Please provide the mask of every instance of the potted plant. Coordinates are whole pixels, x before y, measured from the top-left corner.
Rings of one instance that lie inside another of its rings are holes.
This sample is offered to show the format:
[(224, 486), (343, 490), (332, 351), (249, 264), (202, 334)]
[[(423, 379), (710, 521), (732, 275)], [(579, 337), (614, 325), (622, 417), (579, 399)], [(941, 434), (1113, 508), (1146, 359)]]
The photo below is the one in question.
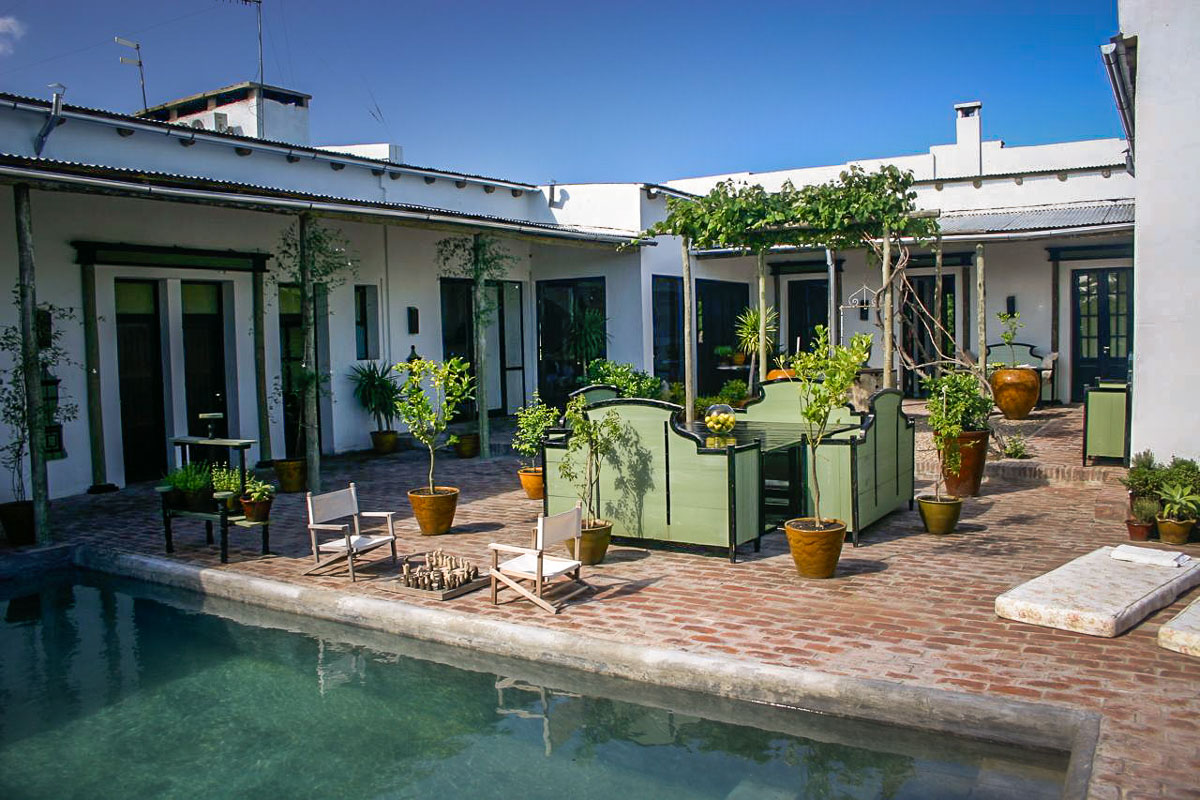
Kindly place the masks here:
[(1160, 509), (1160, 503), (1152, 497), (1139, 497), (1131, 503), (1131, 516), (1126, 521), (1129, 539), (1133, 541), (1148, 541), (1151, 533), (1155, 528), (1156, 522)]
[(733, 346), (724, 345), (720, 345), (713, 348), (713, 354), (720, 365), (725, 366), (730, 365), (733, 356), (734, 350)]
[(1121, 481), (1128, 491), (1130, 506), (1140, 498), (1150, 498), (1157, 504), (1159, 491), (1162, 487), (1163, 467), (1158, 464), (1151, 450), (1145, 450), (1133, 455), (1127, 474)]
[(212, 465), (211, 472), (211, 480), (214, 493), (229, 493), (225, 500), (227, 507), (230, 511), (235, 511), (238, 506), (238, 494), (241, 490), (241, 475), (239, 471), (224, 464)]
[(546, 431), (557, 423), (559, 417), (557, 410), (544, 404), (536, 391), (531, 403), (516, 412), (516, 429), (512, 442), (512, 449), (524, 458), (524, 465), (518, 471), (520, 482), (529, 499), (539, 500), (544, 498), (545, 494), (543, 468), (537, 465)]
[(990, 371), (989, 380), (995, 402), (1007, 420), (1025, 420), (1038, 401), (1041, 391), (1041, 375), (1033, 366), (1017, 364), (1013, 345), (1018, 329), (1025, 327), (1018, 312), (1011, 313), (1000, 312), (996, 315), (1004, 329), (1000, 337), (1009, 350), (1009, 362), (999, 363)]
[(955, 530), (961, 514), (963, 498), (953, 495), (942, 495), (942, 489), (946, 474), (958, 474), (961, 466), (962, 449), (959, 445), (959, 439), (962, 433), (962, 416), (952, 409), (949, 396), (950, 386), (935, 379), (926, 379), (925, 387), (929, 393), (928, 410), (928, 423), (932, 431), (935, 450), (939, 460), (939, 470), (934, 480), (934, 495), (920, 495), (916, 498), (920, 516), (927, 532), (940, 535), (949, 534)]
[(285, 381), (277, 378), (274, 395), (276, 400), (293, 409), (298, 422), (293, 451), (295, 456), (274, 459), (272, 463), (279, 483), (279, 490), (286, 493), (303, 492), (307, 485), (307, 459), (304, 454), (308, 425), (319, 426), (319, 421), (315, 419), (310, 422), (305, 411), (307, 395), (311, 388), (321, 398), (327, 391), (327, 378), (316, 371), (303, 366), (293, 366)]
[(165, 483), (180, 493), (181, 508), (197, 512), (213, 512), (213, 484), (211, 467), (205, 462), (190, 462), (171, 471), (165, 478)]
[(370, 432), (373, 449), (377, 454), (388, 454), (394, 452), (397, 446), (398, 434), (393, 426), (399, 389), (393, 369), (377, 361), (370, 361), (352, 366), (350, 374), (354, 395), (361, 405), (375, 419), (376, 429)]
[[(749, 356), (751, 381), (756, 381), (758, 373), (756, 366), (759, 352), (760, 320), (760, 309), (756, 307), (747, 307), (736, 319), (734, 331), (734, 340), (738, 354), (742, 356), (742, 364)], [(772, 307), (767, 307), (765, 326), (766, 350), (769, 357), (774, 348), (774, 339), (778, 330), (778, 312)]]
[[(830, 416), (834, 410), (846, 402), (860, 366), (869, 358), (873, 336), (864, 333), (854, 334), (849, 345), (831, 346), (826, 326), (816, 326), (812, 351), (796, 354), (791, 360), (795, 380), (800, 384), (801, 414), (807, 426), (806, 440), (809, 448), (812, 464), (817, 464), (818, 451), (824, 440)], [(789, 520), (784, 524), (789, 546), (798, 573), (804, 578), (828, 578), (834, 575), (846, 534), (846, 523), (842, 520), (824, 518), (821, 513), (818, 469), (812, 471), (813, 516)]]
[(947, 493), (961, 498), (978, 495), (986, 460), (990, 432), (987, 421), (992, 405), (991, 400), (982, 393), (979, 380), (974, 373), (963, 371), (947, 371), (936, 377), (925, 378), (923, 385), (929, 396), (940, 398), (942, 421), (938, 423), (944, 426), (954, 425), (960, 432), (949, 442), (950, 451), (958, 454), (957, 460), (951, 460), (951, 465), (957, 463), (957, 468), (945, 467), (942, 471)]
[(1192, 529), (1196, 522), (1197, 511), (1200, 507), (1200, 495), (1195, 494), (1191, 486), (1180, 484), (1168, 484), (1159, 491), (1162, 502), (1162, 510), (1156, 521), (1157, 530), (1161, 541), (1170, 544), (1186, 544)]
[(468, 362), (456, 357), (443, 362), (421, 359), (399, 364), (396, 368), (405, 374), (396, 405), (397, 413), (414, 437), (428, 448), (429, 456), (428, 486), (408, 491), (408, 497), (423, 535), (445, 534), (452, 527), (459, 494), (459, 488), (435, 486), (435, 450), (451, 419), (462, 404), (470, 400), (473, 392), (473, 380)]
[(599, 517), (597, 489), (602, 462), (617, 444), (623, 434), (618, 414), (611, 410), (602, 417), (593, 419), (588, 416), (586, 399), (580, 395), (571, 399), (566, 408), (564, 419), (570, 434), (567, 439), (566, 451), (559, 465), (559, 474), (564, 480), (573, 485), (583, 505), (583, 526), (578, 553), (574, 553), (574, 540), (568, 540), (567, 544), (572, 556), (584, 564), (593, 565), (602, 562), (610, 542), (612, 523)]
[(246, 483), (245, 490), (241, 498), (241, 503), (245, 519), (250, 522), (265, 522), (269, 520), (270, 509), (276, 492), (276, 487), (272, 484), (261, 480), (255, 477), (248, 477)]

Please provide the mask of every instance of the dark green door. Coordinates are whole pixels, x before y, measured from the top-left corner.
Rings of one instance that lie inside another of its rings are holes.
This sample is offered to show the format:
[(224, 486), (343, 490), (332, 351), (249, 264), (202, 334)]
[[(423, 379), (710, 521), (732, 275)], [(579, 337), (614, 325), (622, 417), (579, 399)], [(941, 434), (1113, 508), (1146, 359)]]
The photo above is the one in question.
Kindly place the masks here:
[(604, 277), (561, 280), (537, 281), (538, 384), (540, 396), (545, 403), (561, 408), (565, 404), (568, 393), (584, 385), (584, 366), (593, 359), (606, 357), (608, 337)]
[(817, 325), (827, 325), (828, 313), (828, 279), (819, 280), (791, 280), (788, 284), (788, 312), (787, 343), (788, 351), (793, 353), (797, 352), (808, 351)]
[(163, 395), (164, 391), (158, 286), (154, 281), (117, 281), (115, 285), (118, 371), (124, 471), (126, 484), (162, 477), (166, 470), (166, 442)]
[(207, 435), (210, 422), (200, 419), (199, 414), (217, 413), (223, 416), (212, 422), (212, 431), (217, 437), (227, 436), (225, 332), (221, 285), (217, 283), (183, 282), (182, 287), (182, 323), (185, 369), (185, 391), (187, 411), (187, 428), (189, 435), (198, 436)]
[(1073, 402), (1083, 402), (1085, 387), (1101, 378), (1123, 380), (1128, 378), (1134, 344), (1133, 337), (1132, 268), (1109, 268), (1108, 269), (1076, 270), (1072, 272), (1072, 320), (1073, 330), (1071, 398)]
[(697, 315), (697, 392), (699, 396), (716, 395), (726, 381), (736, 378), (745, 380), (748, 376), (748, 367), (734, 368), (724, 365), (714, 351), (718, 347), (733, 347), (736, 318), (749, 306), (749, 286), (744, 283), (696, 279)]

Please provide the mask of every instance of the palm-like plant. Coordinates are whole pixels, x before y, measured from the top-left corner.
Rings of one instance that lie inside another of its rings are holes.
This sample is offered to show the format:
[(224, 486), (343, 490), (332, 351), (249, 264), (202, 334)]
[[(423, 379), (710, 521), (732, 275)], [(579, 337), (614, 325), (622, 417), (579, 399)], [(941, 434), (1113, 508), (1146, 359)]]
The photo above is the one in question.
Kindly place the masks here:
[(767, 306), (764, 321), (762, 309), (755, 307), (748, 307), (735, 319), (734, 338), (738, 351), (750, 357), (751, 384), (755, 382), (757, 374), (756, 364), (760, 348), (760, 334), (764, 334), (765, 342), (765, 351), (769, 357), (774, 348), (774, 341), (778, 331), (778, 314), (777, 309)]
[(396, 412), (396, 403), (400, 396), (400, 387), (394, 369), (380, 362), (372, 361), (352, 366), (350, 376), (353, 386), (354, 395), (366, 411), (373, 416), (378, 432), (392, 431)]

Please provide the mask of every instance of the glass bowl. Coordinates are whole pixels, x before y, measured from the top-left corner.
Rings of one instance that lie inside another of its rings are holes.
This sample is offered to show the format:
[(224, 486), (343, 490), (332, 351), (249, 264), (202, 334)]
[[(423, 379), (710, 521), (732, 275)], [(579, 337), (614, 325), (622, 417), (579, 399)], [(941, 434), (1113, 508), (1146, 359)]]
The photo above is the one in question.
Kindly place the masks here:
[(719, 436), (727, 434), (733, 430), (735, 425), (735, 416), (732, 407), (726, 404), (715, 404), (708, 407), (704, 415), (704, 422), (707, 429), (712, 433)]

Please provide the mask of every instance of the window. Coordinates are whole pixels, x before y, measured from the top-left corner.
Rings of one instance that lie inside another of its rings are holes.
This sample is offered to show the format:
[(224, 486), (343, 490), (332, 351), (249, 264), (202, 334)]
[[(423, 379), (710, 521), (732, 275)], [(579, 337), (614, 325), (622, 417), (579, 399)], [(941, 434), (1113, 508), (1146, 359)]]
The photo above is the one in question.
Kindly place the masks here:
[(681, 277), (654, 275), (652, 279), (652, 312), (653, 334), (654, 375), (670, 382), (681, 381), (683, 376), (682, 303), (682, 281)]
[(378, 291), (376, 285), (354, 286), (354, 311), (356, 354), (358, 360), (378, 359), (380, 353), (378, 329)]

